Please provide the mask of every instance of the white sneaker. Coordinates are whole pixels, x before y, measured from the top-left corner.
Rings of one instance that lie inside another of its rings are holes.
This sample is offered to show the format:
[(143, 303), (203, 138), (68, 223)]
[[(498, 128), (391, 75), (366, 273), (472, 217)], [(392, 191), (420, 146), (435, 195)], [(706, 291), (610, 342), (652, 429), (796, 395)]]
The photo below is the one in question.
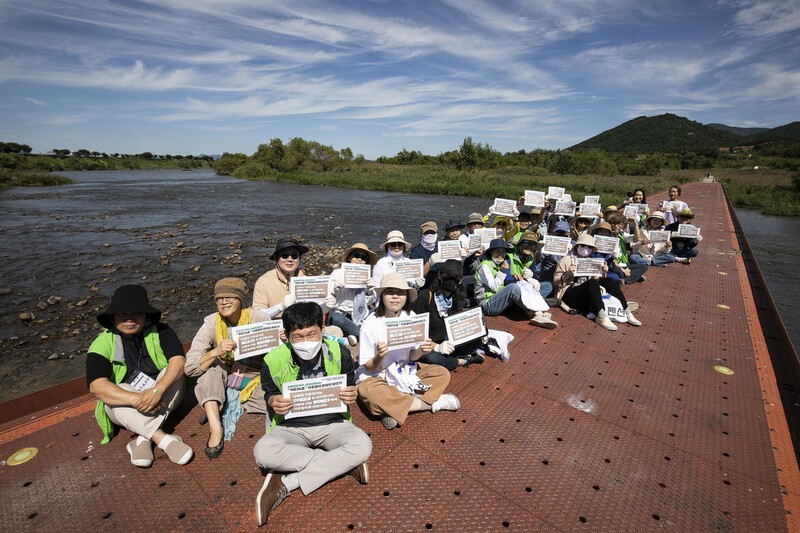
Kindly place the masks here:
[(637, 326), (637, 327), (642, 325), (641, 321), (640, 321), (634, 317), (632, 313), (629, 312), (626, 316), (628, 323), (633, 326)]
[(126, 447), (131, 457), (131, 463), (137, 467), (146, 468), (151, 467), (153, 459), (152, 442), (140, 436), (135, 440), (131, 440)]
[(547, 329), (552, 329), (557, 328), (558, 324), (550, 318), (542, 314), (533, 317), (530, 321), (531, 324)]
[(435, 413), (442, 410), (457, 411), (460, 407), (460, 402), (455, 395), (451, 394), (442, 394), (439, 399), (434, 402), (431, 407), (431, 411)]
[(597, 317), (595, 320), (596, 323), (603, 328), (610, 331), (615, 331), (619, 328), (607, 317), (603, 318)]

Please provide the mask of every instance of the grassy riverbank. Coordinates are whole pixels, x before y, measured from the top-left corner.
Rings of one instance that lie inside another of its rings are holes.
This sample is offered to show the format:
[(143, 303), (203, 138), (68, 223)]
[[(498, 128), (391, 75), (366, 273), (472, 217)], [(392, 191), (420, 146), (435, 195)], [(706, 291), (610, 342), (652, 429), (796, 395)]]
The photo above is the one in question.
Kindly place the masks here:
[(66, 177), (53, 174), (41, 173), (22, 173), (0, 172), (0, 188), (15, 186), (22, 186), (26, 187), (39, 186), (49, 186), (71, 184), (75, 182), (71, 179)]
[[(587, 195), (599, 194), (604, 205), (621, 203), (629, 192), (641, 187), (648, 194), (664, 190), (672, 185), (695, 181), (705, 176), (705, 172), (697, 170), (664, 170), (655, 176), (580, 176), (555, 174), (544, 171), (532, 174), (530, 168), (504, 167), (500, 169), (461, 171), (441, 165), (399, 165), (368, 163), (333, 172), (302, 171), (284, 172), (266, 169), (262, 165), (246, 164), (235, 170), (234, 176), (241, 179), (275, 181), (312, 185), (399, 192), (464, 196), (515, 198), (522, 195), (525, 190), (547, 190), (548, 185), (564, 187), (578, 203)], [(800, 216), (800, 192), (792, 185), (792, 172), (781, 170), (719, 170), (713, 172), (717, 180), (723, 182), (735, 205), (761, 208), (765, 214)]]

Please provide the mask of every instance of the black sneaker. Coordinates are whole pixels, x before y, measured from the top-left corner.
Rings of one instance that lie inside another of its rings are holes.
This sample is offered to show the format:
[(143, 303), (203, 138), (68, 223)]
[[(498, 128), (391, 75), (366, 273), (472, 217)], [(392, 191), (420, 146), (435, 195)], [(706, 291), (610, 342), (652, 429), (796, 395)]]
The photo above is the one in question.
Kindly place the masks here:
[(488, 339), (484, 341), (484, 350), (496, 357), (500, 357), (502, 355), (502, 351), (497, 342), (494, 338), (488, 337)]
[(559, 298), (555, 297), (547, 297), (549, 298), (545, 298), (545, 302), (547, 303), (549, 307), (553, 308), (558, 307), (561, 305), (561, 301)]
[(478, 352), (474, 352), (466, 358), (466, 366), (473, 364), (482, 364), (485, 360), (485, 356)]

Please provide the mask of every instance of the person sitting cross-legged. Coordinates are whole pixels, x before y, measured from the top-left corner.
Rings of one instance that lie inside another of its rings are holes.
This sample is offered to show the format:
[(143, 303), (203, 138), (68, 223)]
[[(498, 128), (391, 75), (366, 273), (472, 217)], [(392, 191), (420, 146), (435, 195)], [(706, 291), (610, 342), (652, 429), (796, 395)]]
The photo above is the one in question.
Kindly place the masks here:
[(257, 464), (269, 472), (256, 500), (256, 519), (259, 526), (264, 525), (271, 511), (299, 487), (306, 496), (337, 476), (348, 473), (362, 484), (369, 483), (369, 474), (366, 462), (372, 451), (372, 444), (369, 436), (351, 422), (349, 411), (287, 418), (293, 407), (292, 399), (283, 395), (282, 386), (287, 382), (316, 379), (326, 376), (346, 375), (346, 386), (339, 392), (339, 398), (348, 406), (354, 403), (358, 395), (355, 385), (355, 363), (348, 349), (335, 342), (323, 338), (323, 315), (321, 307), (313, 302), (301, 302), (289, 306), (283, 313), (282, 318), (288, 342), (272, 350), (265, 356), (261, 372), (261, 381), (271, 422), (266, 434), (256, 443), (254, 454)]

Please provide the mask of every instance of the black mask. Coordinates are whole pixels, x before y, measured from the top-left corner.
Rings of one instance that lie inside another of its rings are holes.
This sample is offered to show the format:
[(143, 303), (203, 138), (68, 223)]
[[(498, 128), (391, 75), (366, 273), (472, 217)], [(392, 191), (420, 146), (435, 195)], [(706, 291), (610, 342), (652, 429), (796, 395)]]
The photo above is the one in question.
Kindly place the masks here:
[(446, 278), (441, 281), (441, 286), (444, 292), (452, 293), (456, 291), (460, 282), (459, 282), (453, 278)]

